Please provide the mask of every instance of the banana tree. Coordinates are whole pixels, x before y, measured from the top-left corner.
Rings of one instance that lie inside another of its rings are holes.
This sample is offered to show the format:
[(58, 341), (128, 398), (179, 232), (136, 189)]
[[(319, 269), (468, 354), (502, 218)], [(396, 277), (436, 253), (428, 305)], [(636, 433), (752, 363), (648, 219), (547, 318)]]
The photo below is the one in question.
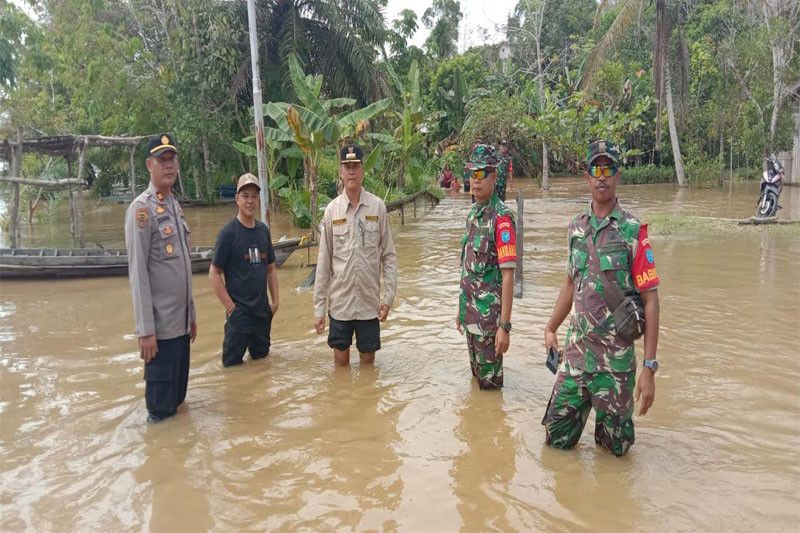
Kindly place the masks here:
[(419, 129), (424, 120), (422, 101), (420, 95), (419, 72), (418, 64), (415, 59), (411, 65), (407, 77), (407, 84), (403, 85), (395, 73), (390, 64), (386, 63), (390, 74), (398, 92), (402, 95), (403, 106), (402, 110), (395, 112), (400, 125), (393, 131), (393, 137), (383, 138), (376, 135), (375, 139), (386, 143), (385, 149), (397, 154), (399, 161), (399, 169), (397, 179), (397, 187), (403, 189), (405, 182), (405, 177), (411, 154), (416, 149), (422, 144), (423, 136)]
[(304, 176), (304, 184), (310, 191), (310, 204), (312, 232), (316, 233), (316, 221), (318, 217), (318, 207), (317, 180), (320, 158), (324, 148), (334, 146), (338, 147), (340, 141), (361, 133), (370, 119), (386, 110), (391, 103), (391, 99), (383, 99), (357, 110), (334, 113), (334, 110), (349, 107), (355, 104), (356, 100), (349, 98), (320, 99), (322, 78), (305, 75), (296, 57), (292, 54), (289, 58), (289, 71), (299, 103), (273, 102), (266, 103), (264, 114), (273, 120), (277, 127), (265, 127), (265, 139), (278, 141), (287, 140), (293, 141), (303, 154)]

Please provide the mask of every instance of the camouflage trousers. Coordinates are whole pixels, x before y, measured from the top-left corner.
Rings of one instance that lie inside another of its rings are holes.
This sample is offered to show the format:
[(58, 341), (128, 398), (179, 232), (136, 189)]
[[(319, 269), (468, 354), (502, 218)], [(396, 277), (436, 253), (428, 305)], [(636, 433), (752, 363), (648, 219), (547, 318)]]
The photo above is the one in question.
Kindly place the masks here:
[(472, 373), (477, 379), (481, 389), (498, 389), (503, 387), (503, 357), (496, 355), (494, 342), (495, 338), (493, 335), (485, 336), (477, 335), (467, 332), (466, 335)]
[(542, 424), (546, 427), (546, 442), (556, 448), (566, 449), (574, 447), (579, 440), (587, 420), (590, 409), (594, 408), (596, 417), (595, 434), (595, 442), (617, 456), (625, 455), (634, 442), (633, 405), (633, 395), (635, 383), (635, 371), (587, 373), (570, 367), (567, 362), (562, 362)]

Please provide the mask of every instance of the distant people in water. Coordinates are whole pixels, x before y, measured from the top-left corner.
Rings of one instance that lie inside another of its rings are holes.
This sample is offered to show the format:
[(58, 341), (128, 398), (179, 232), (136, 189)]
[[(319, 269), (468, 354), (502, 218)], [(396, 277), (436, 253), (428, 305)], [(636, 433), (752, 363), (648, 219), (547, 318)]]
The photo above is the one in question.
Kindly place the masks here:
[(440, 184), (441, 188), (452, 188), (452, 183), (455, 179), (452, 172), (449, 164), (446, 164), (443, 171), (441, 175)]

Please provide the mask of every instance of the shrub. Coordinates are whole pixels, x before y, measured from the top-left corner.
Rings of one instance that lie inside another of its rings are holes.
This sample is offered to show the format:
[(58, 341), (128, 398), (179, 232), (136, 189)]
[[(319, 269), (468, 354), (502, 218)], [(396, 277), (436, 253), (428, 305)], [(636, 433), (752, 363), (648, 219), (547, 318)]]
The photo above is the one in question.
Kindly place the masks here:
[(622, 169), (621, 184), (643, 184), (668, 183), (676, 181), (674, 168), (669, 166), (643, 165), (639, 166)]
[(685, 167), (686, 178), (689, 185), (693, 187), (706, 188), (716, 188), (722, 186), (722, 180), (721, 169), (717, 161), (707, 160), (699, 161), (688, 161)]

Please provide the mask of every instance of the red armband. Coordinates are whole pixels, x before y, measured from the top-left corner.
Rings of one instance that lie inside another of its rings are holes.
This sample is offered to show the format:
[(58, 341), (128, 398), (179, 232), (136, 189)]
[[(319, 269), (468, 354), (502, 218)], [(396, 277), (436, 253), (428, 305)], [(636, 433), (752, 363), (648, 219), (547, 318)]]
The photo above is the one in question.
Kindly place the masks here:
[(511, 262), (515, 262), (517, 258), (516, 247), (516, 239), (515, 228), (510, 215), (497, 216), (495, 232), (495, 241), (499, 264)]
[(647, 234), (647, 224), (642, 224), (639, 231), (636, 258), (635, 256), (631, 272), (635, 286), (641, 292), (649, 290), (658, 286), (660, 279), (656, 270), (653, 251), (651, 245), (650, 240)]

